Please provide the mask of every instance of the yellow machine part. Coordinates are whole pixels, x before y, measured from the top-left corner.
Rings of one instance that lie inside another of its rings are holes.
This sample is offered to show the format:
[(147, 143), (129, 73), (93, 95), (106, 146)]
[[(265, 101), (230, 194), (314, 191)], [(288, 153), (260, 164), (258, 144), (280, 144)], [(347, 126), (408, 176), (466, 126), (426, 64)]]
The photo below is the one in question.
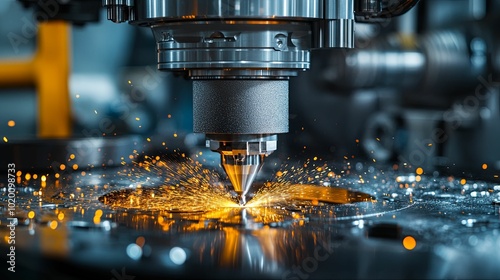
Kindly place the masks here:
[(66, 138), (70, 136), (72, 127), (69, 91), (70, 55), (70, 26), (67, 22), (61, 21), (49, 21), (39, 24), (38, 33), (38, 44), (36, 53), (31, 60), (7, 61), (0, 61), (0, 86), (5, 87), (36, 86), (38, 97), (38, 138)]

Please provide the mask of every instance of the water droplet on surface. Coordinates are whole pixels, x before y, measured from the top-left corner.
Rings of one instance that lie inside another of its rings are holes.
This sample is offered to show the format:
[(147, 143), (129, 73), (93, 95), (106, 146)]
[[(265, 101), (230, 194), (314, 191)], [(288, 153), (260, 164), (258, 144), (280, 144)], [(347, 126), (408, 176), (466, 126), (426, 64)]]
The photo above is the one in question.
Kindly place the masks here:
[(184, 264), (187, 258), (187, 254), (186, 254), (185, 250), (179, 247), (174, 247), (170, 250), (169, 255), (169, 256), (172, 262), (177, 265), (181, 265)]
[(461, 221), (461, 224), (466, 226), (467, 227), (473, 227), (474, 225), (477, 221), (476, 219), (466, 219), (465, 221), (465, 219)]
[(142, 254), (142, 248), (138, 245), (134, 243), (132, 243), (128, 245), (126, 249), (126, 252), (129, 257), (134, 260), (138, 260), (141, 258)]
[(479, 241), (478, 237), (474, 235), (470, 235), (472, 236), (469, 236), (468, 241), (469, 245), (474, 246), (478, 245)]

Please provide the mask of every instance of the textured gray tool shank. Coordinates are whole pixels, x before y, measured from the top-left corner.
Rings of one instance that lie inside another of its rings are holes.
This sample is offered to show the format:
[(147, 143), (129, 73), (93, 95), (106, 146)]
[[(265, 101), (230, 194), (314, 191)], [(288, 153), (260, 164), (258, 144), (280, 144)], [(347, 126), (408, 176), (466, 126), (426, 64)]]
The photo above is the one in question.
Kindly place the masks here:
[(269, 134), (284, 133), (288, 132), (288, 80), (193, 80), (193, 114), (194, 122), (193, 126), (194, 132), (220, 134), (218, 133), (231, 134)]

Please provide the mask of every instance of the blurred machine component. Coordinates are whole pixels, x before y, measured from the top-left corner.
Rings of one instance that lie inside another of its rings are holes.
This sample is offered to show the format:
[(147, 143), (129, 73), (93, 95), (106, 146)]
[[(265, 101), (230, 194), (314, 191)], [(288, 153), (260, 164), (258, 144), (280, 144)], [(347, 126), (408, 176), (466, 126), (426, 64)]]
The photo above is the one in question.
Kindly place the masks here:
[(50, 1), (28, 0), (17, 0), (20, 2), (26, 7), (34, 7), (34, 14), (37, 19), (41, 21), (52, 20), (61, 20), (79, 25), (91, 22), (97, 22), (100, 18), (100, 14), (99, 9), (101, 0), (58, 0)]
[(361, 22), (382, 22), (390, 18), (402, 15), (404, 14), (414, 7), (418, 2), (418, 1), (405, 0), (401, 1), (375, 0), (365, 0), (361, 1), (355, 1), (355, 15), (356, 21)]
[[(207, 134), (207, 147), (220, 153), (222, 164), (240, 198), (241, 204), (246, 204), (246, 195), (265, 158), (277, 148), (277, 134), (288, 132), (288, 77), (296, 76), (299, 71), (309, 69), (311, 48), (354, 48), (354, 0), (249, 1), (211, 1), (161, 0), (155, 1), (103, 0), (103, 4), (108, 10), (108, 19), (114, 22), (130, 21), (134, 25), (151, 27), (157, 42), (159, 70), (181, 71), (193, 80), (194, 131)], [(367, 7), (358, 3), (359, 10), (365, 18), (384, 14), (367, 14)], [(418, 1), (398, 1), (398, 7), (403, 4), (412, 6)], [(387, 9), (381, 7), (380, 13)]]
[[(71, 136), (71, 126), (69, 88), (69, 78), (70, 60), (69, 62), (70, 50), (69, 41), (70, 31), (68, 23), (61, 21), (51, 21), (40, 24), (38, 32), (38, 42), (36, 55), (29, 59), (0, 61), (0, 85), (6, 87), (35, 86), (38, 90), (38, 137), (43, 138), (62, 138)], [(21, 40), (24, 38), (19, 38), (16, 40)]]
[(375, 159), (385, 161), (393, 160), (395, 156), (402, 161), (415, 165), (431, 168), (452, 166), (458, 164), (467, 169), (469, 165), (473, 165), (478, 169), (485, 164), (496, 170), (500, 167), (498, 160), (500, 154), (494, 153), (493, 142), (500, 142), (500, 136), (492, 124), (497, 121), (498, 111), (498, 77), (500, 76), (498, 62), (498, 31), (492, 28), (499, 17), (491, 16), (478, 21), (457, 23), (435, 30), (430, 30), (417, 35), (413, 34), (392, 33), (374, 40), (366, 48), (345, 52), (332, 52), (330, 63), (324, 70), (324, 78), (338, 89), (351, 91), (365, 89), (389, 89), (400, 95), (398, 105), (376, 113), (366, 126), (363, 143), (366, 152), (371, 152)]
[[(10, 87), (19, 87), (35, 85), (38, 91), (38, 138), (67, 138), (71, 136), (72, 130), (69, 89), (70, 63), (71, 48), (70, 44), (71, 34), (70, 23), (79, 25), (88, 22), (94, 22), (99, 20), (99, 0), (85, 0), (49, 1), (43, 2), (35, 0), (18, 0), (26, 7), (34, 7), (33, 20), (39, 22), (38, 31), (35, 22), (24, 21), (25, 25), (23, 31), (30, 29), (34, 33), (38, 32), (38, 48), (36, 54), (30, 59), (0, 62), (0, 85)], [(26, 43), (27, 31), (21, 35), (11, 33), (7, 36), (14, 48)]]
[[(108, 81), (101, 71), (107, 67), (112, 67), (115, 74), (118, 69), (115, 58), (123, 55), (110, 55), (96, 43), (92, 45), (100, 50), (92, 53), (92, 58), (106, 64), (93, 66), (92, 80), (82, 81), (82, 69), (89, 65), (81, 62), (90, 60), (86, 58), (87, 50), (92, 50), (83, 38), (86, 31), (81, 27), (85, 23), (94, 23), (94, 26), (86, 25), (87, 30), (94, 28), (95, 24), (99, 19), (102, 9), (100, 0), (33, 1), (29, 0), (17, 1), (2, 1), (0, 9), (1, 15), (12, 18), (2, 25), (1, 33), (6, 39), (0, 47), (3, 56), (0, 60), (0, 108), (2, 112), (0, 132), (3, 139), (0, 152), (3, 156), (0, 163), (15, 162), (17, 167), (27, 170), (52, 170), (57, 172), (69, 161), (75, 169), (84, 169), (96, 166), (109, 166), (121, 164), (141, 142), (137, 135), (126, 135), (122, 137), (116, 137), (120, 131), (111, 119), (99, 116), (101, 122), (93, 127), (84, 122), (92, 112), (104, 113), (100, 106), (103, 101), (106, 107), (110, 107), (111, 101), (119, 102), (110, 97), (117, 92), (109, 87), (103, 87), (103, 80)], [(109, 33), (109, 28), (99, 26), (99, 32), (90, 32), (93, 41), (100, 42), (99, 35)], [(104, 43), (108, 46), (124, 43), (123, 36), (114, 29), (114, 41)], [(81, 107), (86, 101), (88, 90), (98, 97), (86, 108)], [(106, 133), (115, 137), (105, 137)], [(23, 9), (20, 3), (25, 7), (31, 9)]]

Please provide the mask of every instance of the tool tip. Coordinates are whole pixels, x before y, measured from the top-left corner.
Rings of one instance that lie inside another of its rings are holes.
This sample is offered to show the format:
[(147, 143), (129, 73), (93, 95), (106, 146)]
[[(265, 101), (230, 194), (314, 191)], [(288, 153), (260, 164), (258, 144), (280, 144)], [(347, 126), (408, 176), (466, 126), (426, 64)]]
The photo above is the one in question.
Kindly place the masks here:
[(238, 201), (240, 206), (245, 206), (247, 202), (247, 200), (246, 195), (242, 194), (241, 193), (238, 197)]
[(246, 194), (249, 192), (253, 182), (257, 174), (261, 168), (263, 163), (263, 155), (238, 155), (234, 156), (222, 155), (222, 165), (226, 173), (232, 184), (234, 190), (238, 195), (239, 204), (243, 206), (246, 204), (247, 200)]

